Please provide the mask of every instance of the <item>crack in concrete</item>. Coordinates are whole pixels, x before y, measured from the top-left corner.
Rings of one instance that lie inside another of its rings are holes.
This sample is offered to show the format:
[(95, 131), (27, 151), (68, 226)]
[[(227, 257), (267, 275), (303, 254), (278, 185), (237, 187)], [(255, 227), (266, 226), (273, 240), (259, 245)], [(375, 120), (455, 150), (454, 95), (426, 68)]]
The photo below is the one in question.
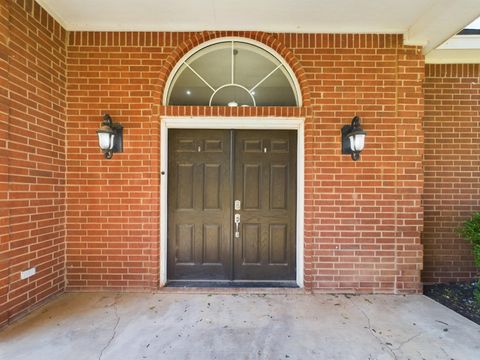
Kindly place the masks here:
[(385, 343), (382, 340), (373, 330), (371, 326), (371, 321), (368, 315), (356, 304), (350, 299), (350, 301), (363, 315), (366, 318), (369, 332), (377, 341), (382, 347), (383, 350), (383, 348), (387, 349), (393, 360), (398, 360), (397, 356), (393, 350)]
[(453, 359), (447, 351), (441, 346), (439, 347), (441, 350), (448, 358), (453, 360)]
[(400, 350), (402, 347), (416, 338), (422, 335), (421, 331), (420, 333), (417, 334), (400, 343), (400, 345), (394, 349), (392, 350), (396, 351)]
[(113, 307), (115, 318), (115, 324), (112, 330), (112, 334), (110, 338), (103, 348), (102, 348), (98, 357), (98, 360), (101, 360), (105, 350), (110, 346), (116, 335), (116, 331), (120, 321), (120, 318), (118, 314), (117, 303), (118, 299), (118, 295), (117, 294), (114, 298), (114, 302), (111, 304), (107, 306), (109, 307)]

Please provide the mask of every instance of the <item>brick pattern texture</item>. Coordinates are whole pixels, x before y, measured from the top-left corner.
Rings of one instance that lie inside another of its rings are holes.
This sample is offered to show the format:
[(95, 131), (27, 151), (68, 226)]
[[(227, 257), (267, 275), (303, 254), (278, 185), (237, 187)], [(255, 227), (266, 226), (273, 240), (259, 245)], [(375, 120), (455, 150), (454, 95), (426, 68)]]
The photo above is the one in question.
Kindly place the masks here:
[[(1, 0), (0, 5), (0, 180), (1, 193), (0, 202), (1, 229), (0, 258), (0, 325), (20, 312), (65, 289), (65, 143), (66, 47), (67, 33), (37, 4), (32, 1)], [(36, 266), (37, 274), (25, 280), (20, 280), (20, 271)]]
[(456, 233), (455, 229), (475, 212), (480, 211), (480, 64), (472, 65), (427, 65), (425, 85), (425, 159), (424, 163), (425, 185), (424, 201), (425, 215), (425, 224), (422, 238), (425, 249), (423, 280), (428, 283), (462, 281), (478, 276), (474, 266), (471, 246)]
[(7, 146), (9, 135), (9, 113), (8, 84), (9, 78), (8, 74), (9, 70), (8, 44), (9, 32), (9, 7), (7, 2), (2, 1), (0, 4), (0, 325), (6, 322), (9, 316), (8, 312), (10, 305), (7, 308), (9, 276), (9, 258), (7, 255), (10, 241), (9, 226), (8, 191), (8, 162)]
[[(161, 117), (165, 115), (204, 116), (305, 116), (305, 286), (316, 291), (403, 293), (419, 292), (423, 253), (420, 238), (423, 221), (421, 198), (423, 191), (423, 95), (424, 63), (420, 48), (402, 45), (402, 37), (397, 35), (346, 35), (272, 34), (248, 32), (150, 33), (75, 32), (69, 34), (67, 53), (67, 284), (69, 290), (156, 288), (159, 282), (159, 132)], [(299, 79), (305, 101), (302, 108), (244, 108), (165, 106), (161, 104), (165, 81), (175, 63), (188, 51), (204, 41), (225, 36), (236, 36), (254, 39), (272, 47), (286, 59)], [(106, 162), (98, 149), (95, 131), (104, 112), (109, 112), (115, 120), (124, 124), (125, 152)], [(356, 114), (360, 115), (368, 135), (366, 148), (360, 161), (355, 162), (340, 153), (340, 130)]]
[[(400, 35), (269, 34), (260, 32), (153, 33), (149, 32), (67, 32), (32, 0), (2, 0), (0, 4), (0, 230), (0, 324), (52, 295), (65, 290), (117, 290), (156, 289), (159, 284), (159, 251), (160, 123), (162, 116), (223, 116), (280, 117), (305, 116), (305, 287), (320, 292), (354, 292), (409, 293), (420, 291), (423, 250), (420, 240), (423, 222), (422, 196), (423, 190), (423, 97), (424, 63), (420, 48), (405, 46)], [(304, 101), (302, 107), (264, 107), (250, 108), (162, 106), (162, 97), (166, 81), (176, 62), (187, 52), (205, 41), (225, 36), (235, 36), (253, 39), (275, 49), (290, 65), (299, 81)], [(105, 111), (124, 125), (124, 152), (107, 161), (99, 151), (95, 132)], [(368, 132), (367, 145), (360, 161), (355, 162), (340, 153), (340, 129), (356, 115), (362, 116), (364, 129)], [(37, 275), (20, 281), (19, 272), (33, 266), (37, 267)]]

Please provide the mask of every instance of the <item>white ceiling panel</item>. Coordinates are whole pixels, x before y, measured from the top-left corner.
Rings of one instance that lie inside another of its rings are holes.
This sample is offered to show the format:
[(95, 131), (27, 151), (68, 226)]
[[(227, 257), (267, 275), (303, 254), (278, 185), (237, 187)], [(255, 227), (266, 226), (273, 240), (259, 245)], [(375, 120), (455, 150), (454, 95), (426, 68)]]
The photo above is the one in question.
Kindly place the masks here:
[(480, 16), (480, 0), (238, 0), (36, 0), (68, 30), (75, 31), (191, 31), (214, 30), (251, 30), (273, 32), (338, 33), (405, 33), (407, 44), (424, 45), (427, 53)]

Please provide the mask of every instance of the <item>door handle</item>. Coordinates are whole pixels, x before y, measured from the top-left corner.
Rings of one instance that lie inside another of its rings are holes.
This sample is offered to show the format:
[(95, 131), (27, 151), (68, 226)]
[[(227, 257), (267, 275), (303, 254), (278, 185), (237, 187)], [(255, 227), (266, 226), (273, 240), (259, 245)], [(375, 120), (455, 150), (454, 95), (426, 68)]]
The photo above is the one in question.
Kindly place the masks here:
[(235, 214), (234, 218), (235, 226), (235, 238), (239, 238), (240, 236), (239, 230), (239, 226), (241, 219), (240, 214)]

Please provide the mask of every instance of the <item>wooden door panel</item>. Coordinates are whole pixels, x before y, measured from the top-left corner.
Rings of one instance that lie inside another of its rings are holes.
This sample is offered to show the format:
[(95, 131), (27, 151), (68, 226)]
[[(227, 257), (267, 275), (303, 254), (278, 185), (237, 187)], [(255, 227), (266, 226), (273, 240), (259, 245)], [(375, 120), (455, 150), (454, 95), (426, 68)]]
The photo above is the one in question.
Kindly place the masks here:
[(204, 232), (203, 235), (203, 264), (214, 264), (221, 265), (222, 234), (222, 230), (223, 226), (220, 224), (205, 224), (203, 227)]
[(263, 148), (262, 145), (262, 140), (260, 139), (245, 139), (242, 144), (245, 153), (261, 153)]
[(222, 183), (222, 164), (213, 164), (209, 163), (203, 165), (204, 179), (203, 194), (204, 198), (203, 200), (204, 210), (221, 210), (221, 201), (222, 193), (221, 195)]
[(181, 163), (176, 165), (176, 169), (178, 189), (182, 190), (176, 192), (176, 210), (193, 210), (194, 194), (194, 163)]
[(261, 225), (253, 223), (243, 223), (241, 227), (242, 241), (242, 255), (241, 259), (243, 265), (260, 265), (261, 257)]
[(182, 224), (176, 226), (175, 240), (176, 252), (176, 260), (178, 264), (189, 265), (194, 265), (194, 236), (195, 224)]
[(270, 167), (270, 210), (276, 209), (277, 210), (287, 210), (289, 189), (288, 188), (288, 181), (289, 173), (288, 164), (271, 164)]
[(247, 163), (249, 164), (244, 164), (243, 169), (242, 179), (243, 185), (243, 208), (250, 210), (257, 210), (261, 209), (261, 174), (262, 170), (261, 168), (261, 164), (255, 163)]
[(270, 224), (269, 233), (269, 265), (288, 265), (288, 224)]
[(222, 280), (231, 278), (231, 186), (230, 161), (231, 136), (228, 130), (170, 130), (169, 135), (169, 171), (168, 176), (169, 186), (168, 209), (168, 276), (170, 280), (194, 279), (199, 280)]
[[(296, 193), (296, 135), (295, 131), (171, 130), (169, 134), (168, 255), (168, 280), (282, 281), (295, 279)], [(233, 213), (241, 214), (238, 239), (234, 237)], [(233, 211), (234, 200), (241, 200), (241, 210)]]
[(260, 131), (240, 130), (235, 132), (235, 181), (234, 200), (242, 200), (241, 210), (233, 212), (241, 215), (241, 229), (239, 238), (234, 238), (234, 272), (235, 280), (262, 280), (266, 281), (289, 280), (294, 280), (296, 276), (295, 266), (296, 212), (296, 131)]

